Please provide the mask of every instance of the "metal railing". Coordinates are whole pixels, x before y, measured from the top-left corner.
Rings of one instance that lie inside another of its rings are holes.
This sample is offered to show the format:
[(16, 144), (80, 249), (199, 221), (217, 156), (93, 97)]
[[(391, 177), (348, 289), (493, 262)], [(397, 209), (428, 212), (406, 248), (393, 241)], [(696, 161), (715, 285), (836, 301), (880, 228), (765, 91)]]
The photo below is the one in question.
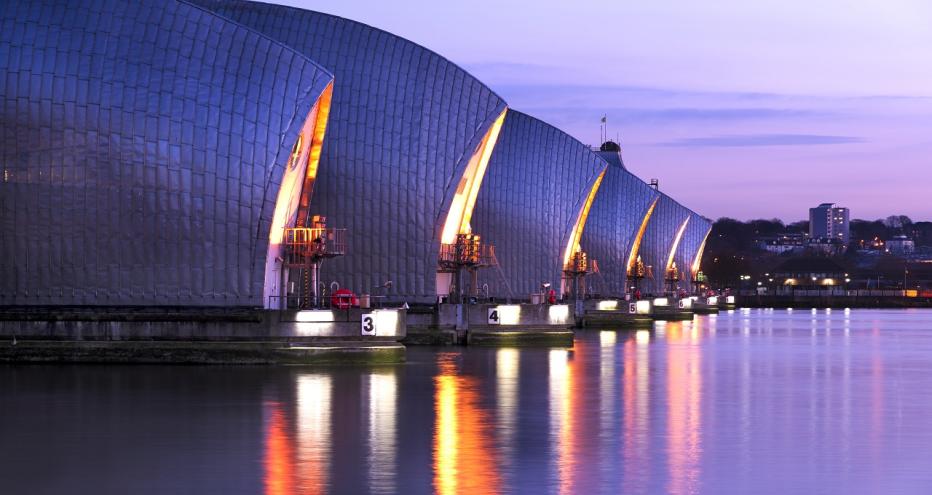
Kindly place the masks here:
[(303, 265), (326, 258), (345, 255), (347, 250), (346, 235), (346, 229), (318, 227), (285, 228), (284, 242), (287, 265)]
[(574, 253), (569, 261), (564, 268), (564, 272), (567, 274), (588, 274), (598, 272), (598, 266), (595, 260), (590, 260), (586, 252), (580, 251)]
[(439, 262), (441, 269), (454, 269), (458, 267), (469, 266), (477, 266), (481, 267), (492, 266), (496, 265), (496, 260), (493, 245), (481, 243), (479, 236), (474, 236), (467, 234), (461, 234), (457, 236), (457, 242), (452, 244), (440, 244)]
[(351, 308), (361, 308), (366, 309), (370, 308), (379, 309), (387, 307), (386, 302), (387, 296), (383, 295), (359, 294), (361, 295), (351, 294), (329, 295), (325, 294), (318, 299), (318, 305), (307, 304), (307, 298), (299, 295), (269, 296), (269, 307), (284, 310), (325, 309), (330, 309), (347, 310)]

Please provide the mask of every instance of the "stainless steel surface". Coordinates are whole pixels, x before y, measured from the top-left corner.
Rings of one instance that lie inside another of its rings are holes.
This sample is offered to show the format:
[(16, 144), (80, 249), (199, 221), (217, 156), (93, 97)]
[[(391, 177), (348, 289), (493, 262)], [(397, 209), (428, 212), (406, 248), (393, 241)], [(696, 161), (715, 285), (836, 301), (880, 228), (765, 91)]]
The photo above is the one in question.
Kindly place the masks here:
[(546, 281), (559, 288), (562, 275), (564, 252), (581, 209), (594, 183), (607, 164), (576, 139), (546, 123), (525, 114), (511, 110), (507, 115), (478, 197), (472, 221), (473, 230), (494, 245), (499, 267), (480, 271), (478, 283), (489, 285), (489, 295), (497, 298), (514, 297), (527, 299)]
[(292, 146), (315, 101), (333, 77), (307, 57), (257, 33), (190, 4), (175, 1), (51, 0), (42, 2), (0, 2), (0, 165), (4, 170), (0, 188), (0, 305), (128, 305), (261, 306), (271, 220), (279, 186)]
[(436, 300), (435, 280), (442, 226), (456, 189), (470, 158), (493, 122), (505, 108), (505, 102), (478, 80), (442, 56), (403, 38), (361, 23), (323, 13), (270, 4), (232, 0), (196, 0), (198, 4), (267, 35), (307, 55), (332, 71), (335, 77), (332, 106), (310, 213), (327, 216), (330, 227), (347, 228), (350, 253), (325, 263), (320, 272), (323, 282), (337, 280), (341, 286), (361, 293), (388, 280), (395, 281), (387, 295), (401, 300), (430, 302)]

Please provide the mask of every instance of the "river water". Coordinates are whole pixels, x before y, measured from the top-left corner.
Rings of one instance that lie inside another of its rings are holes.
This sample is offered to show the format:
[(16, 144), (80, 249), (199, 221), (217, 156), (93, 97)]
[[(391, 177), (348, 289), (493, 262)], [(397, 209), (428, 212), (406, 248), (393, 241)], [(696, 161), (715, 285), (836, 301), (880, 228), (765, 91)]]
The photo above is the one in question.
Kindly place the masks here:
[(521, 348), (408, 348), (408, 364), (373, 368), (9, 365), (0, 367), (0, 493), (171, 493), (584, 493), (775, 493), (932, 493), (932, 310), (745, 310), (697, 318), (691, 322), (658, 324), (650, 331), (580, 331), (573, 349)]

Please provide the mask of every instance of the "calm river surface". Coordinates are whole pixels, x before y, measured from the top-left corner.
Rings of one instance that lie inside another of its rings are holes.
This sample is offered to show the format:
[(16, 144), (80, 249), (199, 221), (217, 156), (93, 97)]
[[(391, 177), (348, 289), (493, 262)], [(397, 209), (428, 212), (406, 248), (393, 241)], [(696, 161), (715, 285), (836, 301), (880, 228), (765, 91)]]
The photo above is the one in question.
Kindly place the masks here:
[(198, 367), (166, 366), (0, 366), (0, 494), (71, 493), (430, 493), (780, 493), (932, 493), (932, 310), (876, 310), (748, 310), (656, 325), (652, 331), (582, 331), (573, 349), (409, 348), (407, 365), (376, 368)]

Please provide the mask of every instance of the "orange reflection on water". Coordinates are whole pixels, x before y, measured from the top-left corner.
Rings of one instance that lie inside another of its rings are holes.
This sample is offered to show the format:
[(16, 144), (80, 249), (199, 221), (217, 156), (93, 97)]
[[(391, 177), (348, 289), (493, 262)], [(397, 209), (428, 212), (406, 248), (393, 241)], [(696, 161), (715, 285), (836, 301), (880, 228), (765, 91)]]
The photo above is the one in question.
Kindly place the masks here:
[(669, 483), (668, 492), (672, 494), (693, 494), (699, 491), (700, 464), (702, 451), (701, 438), (701, 355), (698, 343), (701, 338), (699, 330), (690, 323), (671, 323), (667, 324), (668, 368), (667, 373), (668, 417)]
[(280, 402), (272, 402), (268, 404), (270, 411), (265, 434), (265, 455), (264, 462), (266, 495), (273, 495), (297, 493), (308, 494), (324, 493), (327, 488), (331, 441), (330, 436), (331, 382), (329, 377), (320, 375), (299, 375), (296, 382), (297, 406), (293, 414), (289, 414)]
[(637, 331), (635, 338), (626, 341), (623, 348), (623, 404), (624, 408), (622, 442), (623, 449), (622, 456), (622, 493), (640, 493), (647, 489), (649, 470), (648, 458), (649, 404), (649, 346), (650, 336), (647, 330)]
[[(580, 382), (582, 371), (580, 363), (584, 361), (580, 354), (585, 346), (578, 346), (574, 351), (574, 361), (570, 361), (570, 352), (562, 349), (551, 350), (549, 354), (549, 370), (551, 435), (555, 443), (556, 459), (556, 471), (558, 478), (559, 493), (564, 494), (576, 493), (577, 478), (583, 446), (581, 443), (587, 436), (579, 430), (586, 402), (583, 396), (584, 388)], [(597, 428), (597, 423), (590, 425)], [(594, 464), (588, 467), (595, 468)], [(587, 438), (598, 437), (594, 435)]]
[(440, 354), (438, 358), (439, 374), (435, 378), (435, 408), (436, 422), (434, 430), (434, 489), (441, 494), (454, 494), (465, 493), (476, 494), (497, 493), (501, 491), (501, 478), (497, 453), (493, 445), (493, 426), (487, 412), (479, 406), (479, 396), (476, 379), (460, 375), (450, 355)]
[(266, 438), (266, 447), (264, 463), (265, 469), (266, 495), (285, 495), (294, 493), (293, 450), (289, 434), (286, 430), (286, 423), (280, 403), (271, 403), (271, 415), (267, 425)]

